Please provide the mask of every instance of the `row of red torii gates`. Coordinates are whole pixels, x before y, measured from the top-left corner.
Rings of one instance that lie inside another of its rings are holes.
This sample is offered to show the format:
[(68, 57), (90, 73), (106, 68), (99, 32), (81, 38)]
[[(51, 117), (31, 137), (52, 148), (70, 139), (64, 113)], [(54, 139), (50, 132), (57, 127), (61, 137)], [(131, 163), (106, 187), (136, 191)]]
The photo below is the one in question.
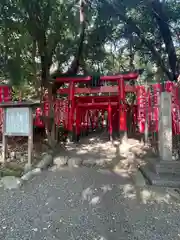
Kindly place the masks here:
[[(56, 78), (56, 82), (69, 84), (67, 88), (58, 89), (57, 93), (61, 97), (56, 99), (54, 107), (55, 109), (55, 122), (57, 126), (63, 126), (69, 132), (74, 133), (78, 140), (83, 131), (88, 132), (89, 128), (94, 129), (98, 128), (99, 124), (103, 127), (105, 117), (105, 113), (107, 115), (108, 131), (111, 139), (113, 132), (117, 133), (129, 131), (127, 121), (130, 119), (131, 131), (135, 132), (144, 133), (146, 122), (148, 127), (148, 132), (157, 132), (159, 123), (159, 97), (162, 90), (162, 84), (152, 84), (148, 89), (144, 86), (133, 86), (127, 83), (130, 80), (136, 80), (140, 75), (136, 72), (130, 72), (132, 73), (109, 76), (101, 76), (99, 79), (99, 86), (91, 87), (92, 77), (84, 77), (80, 76), (76, 77), (64, 77)], [(172, 93), (172, 119), (173, 124), (172, 128), (174, 134), (180, 134), (180, 117), (179, 90), (175, 83), (167, 82), (164, 85), (165, 90)], [(132, 105), (129, 105), (126, 100), (126, 93), (136, 93), (136, 103)], [(36, 113), (35, 126), (43, 127), (43, 123), (39, 117), (42, 113), (41, 109), (37, 109)], [(48, 114), (49, 102), (44, 100), (44, 112)], [(86, 87), (77, 87), (77, 83), (86, 84)], [(104, 86), (104, 82), (112, 82), (111, 86)]]
[[(99, 80), (100, 87), (91, 87), (92, 77), (64, 77), (56, 78), (55, 81), (68, 84), (68, 88), (58, 89), (58, 96), (54, 104), (55, 114), (55, 122), (57, 126), (61, 126), (70, 132), (74, 132), (76, 136), (80, 136), (82, 132), (88, 132), (89, 129), (95, 129), (99, 127), (108, 127), (109, 135), (112, 136), (113, 132), (119, 133), (120, 132), (125, 132), (129, 131), (129, 125), (130, 125), (132, 132), (144, 133), (146, 122), (148, 127), (148, 132), (158, 132), (159, 122), (159, 97), (162, 90), (162, 84), (151, 84), (147, 90), (145, 86), (131, 86), (128, 81), (133, 79), (136, 80), (140, 75), (136, 72), (131, 72), (131, 73), (112, 76), (101, 76)], [(171, 92), (172, 98), (172, 129), (174, 135), (180, 135), (180, 112), (179, 89), (174, 82), (165, 82), (164, 87), (167, 92)], [(0, 102), (4, 102), (11, 101), (12, 97), (11, 87), (3, 84), (0, 88)], [(41, 108), (36, 108), (36, 115), (34, 121), (34, 126), (40, 128), (44, 127), (41, 116), (43, 112)], [(126, 100), (126, 93), (136, 93), (136, 103), (129, 105)], [(44, 104), (44, 111), (47, 116), (48, 114), (49, 102), (45, 99)], [(111, 86), (104, 86), (103, 82), (112, 82)], [(77, 83), (86, 84), (86, 87), (77, 87)], [(105, 126), (105, 116), (107, 116), (108, 126)], [(0, 117), (2, 112), (0, 108)], [(131, 124), (127, 124), (128, 120)]]

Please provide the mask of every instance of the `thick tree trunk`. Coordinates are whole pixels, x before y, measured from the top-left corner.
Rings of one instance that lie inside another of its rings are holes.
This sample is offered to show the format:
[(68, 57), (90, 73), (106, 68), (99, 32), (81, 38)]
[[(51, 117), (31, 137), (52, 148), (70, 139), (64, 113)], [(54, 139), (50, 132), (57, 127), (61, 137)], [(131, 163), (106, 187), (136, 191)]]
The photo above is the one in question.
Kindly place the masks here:
[(73, 62), (72, 62), (70, 67), (66, 73), (68, 75), (72, 75), (77, 74), (77, 73), (79, 69), (80, 62), (80, 58), (82, 57), (83, 48), (85, 36), (85, 16), (84, 9), (85, 5), (84, 0), (80, 0), (80, 25), (79, 42), (77, 51), (74, 59)]
[(163, 3), (162, 3), (158, 0), (151, 0), (152, 14), (156, 21), (158, 26), (163, 40), (165, 44), (167, 55), (168, 53), (168, 59), (171, 72), (172, 75), (170, 80), (174, 81), (177, 77), (178, 71), (177, 57), (176, 52), (172, 38), (172, 36), (168, 22), (168, 18), (164, 11), (163, 7)]
[[(52, 85), (50, 75), (50, 68), (52, 61), (52, 57), (53, 56), (49, 55), (47, 45), (45, 33), (44, 35), (38, 43), (38, 48), (41, 60), (41, 100), (43, 112), (43, 118), (45, 126), (45, 129), (48, 141), (48, 144), (51, 149), (54, 150), (56, 146), (55, 131), (55, 123), (54, 104), (54, 98), (52, 92)], [(48, 107), (48, 115), (45, 111), (44, 103), (44, 99), (45, 91), (47, 94), (47, 98), (49, 106)]]
[[(84, 44), (85, 34), (85, 25), (86, 27), (85, 20), (85, 15), (84, 10), (85, 6), (85, 2), (84, 0), (80, 0), (80, 26), (79, 41), (77, 51), (75, 55), (74, 59), (71, 64), (69, 68), (66, 73), (63, 74), (63, 76), (76, 75), (79, 69), (80, 64), (82, 56)], [(53, 87), (53, 93), (55, 96), (57, 89), (61, 87), (62, 83), (60, 83), (54, 82)], [(57, 71), (57, 72), (53, 74), (53, 78), (54, 77), (58, 76), (58, 72), (60, 71)]]

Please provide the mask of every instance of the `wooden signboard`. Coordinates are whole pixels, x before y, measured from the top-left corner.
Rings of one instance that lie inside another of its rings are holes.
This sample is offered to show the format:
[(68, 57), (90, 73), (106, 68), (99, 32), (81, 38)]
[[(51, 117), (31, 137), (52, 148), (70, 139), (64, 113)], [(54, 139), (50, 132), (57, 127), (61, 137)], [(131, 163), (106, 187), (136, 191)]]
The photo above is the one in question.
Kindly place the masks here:
[(12, 103), (14, 102), (10, 103), (4, 103), (0, 104), (0, 107), (4, 109), (3, 130), (2, 135), (3, 133), (3, 141), (2, 154), (4, 164), (6, 161), (6, 150), (7, 142), (6, 144), (7, 137), (16, 136), (24, 136), (28, 137), (28, 165), (31, 166), (31, 162), (33, 145), (33, 120), (32, 107), (38, 104), (34, 103), (24, 102), (16, 103)]
[(4, 112), (5, 116), (5, 123), (4, 134), (7, 136), (28, 136), (31, 134), (32, 120), (32, 113), (30, 108), (26, 107), (21, 107), (23, 108), (6, 108)]

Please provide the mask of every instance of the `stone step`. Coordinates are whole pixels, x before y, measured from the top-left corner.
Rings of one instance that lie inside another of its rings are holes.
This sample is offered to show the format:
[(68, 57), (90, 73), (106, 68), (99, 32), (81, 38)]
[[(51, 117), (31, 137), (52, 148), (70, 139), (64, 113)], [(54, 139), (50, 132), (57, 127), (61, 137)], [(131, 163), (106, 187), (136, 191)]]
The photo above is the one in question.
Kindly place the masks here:
[(145, 178), (147, 179), (150, 184), (158, 186), (169, 187), (174, 187), (179, 188), (180, 186), (180, 173), (179, 175), (177, 174), (162, 173), (158, 174), (153, 171), (147, 166), (142, 166), (140, 169)]
[(147, 161), (146, 161), (149, 168), (150, 169), (155, 173), (167, 173), (180, 174), (180, 161), (160, 161), (160, 159), (158, 158), (148, 158)]
[(167, 173), (176, 174), (180, 175), (180, 162), (178, 161), (162, 161), (158, 163), (157, 163), (155, 167), (156, 173), (160, 173), (159, 174), (163, 173)]
[(171, 165), (172, 166), (178, 166), (179, 165), (180, 167), (180, 161), (176, 161), (172, 160), (168, 161), (163, 161), (163, 160), (159, 162), (159, 164), (163, 164), (165, 166)]
[(168, 169), (164, 167), (157, 167), (156, 169), (156, 173), (159, 174), (164, 174), (162, 173), (167, 174), (169, 174), (180, 175), (180, 169), (171, 168), (169, 167)]
[(160, 174), (161, 175), (157, 176), (151, 181), (153, 185), (159, 186), (170, 187), (179, 188), (180, 186), (180, 176), (175, 176), (174, 174), (174, 176), (170, 174), (162, 174), (164, 173)]

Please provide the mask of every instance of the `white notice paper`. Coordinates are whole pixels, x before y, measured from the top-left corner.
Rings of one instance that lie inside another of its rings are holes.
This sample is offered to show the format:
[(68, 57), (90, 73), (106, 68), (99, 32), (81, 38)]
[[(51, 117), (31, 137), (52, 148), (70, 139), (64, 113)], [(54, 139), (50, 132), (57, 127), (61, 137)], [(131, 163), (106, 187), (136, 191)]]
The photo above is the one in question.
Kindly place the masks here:
[(15, 136), (25, 136), (29, 135), (30, 131), (30, 121), (29, 123), (30, 117), (30, 113), (29, 108), (25, 107), (21, 107), (23, 108), (7, 108), (6, 111), (6, 115), (5, 130), (5, 134), (10, 136), (14, 135)]

